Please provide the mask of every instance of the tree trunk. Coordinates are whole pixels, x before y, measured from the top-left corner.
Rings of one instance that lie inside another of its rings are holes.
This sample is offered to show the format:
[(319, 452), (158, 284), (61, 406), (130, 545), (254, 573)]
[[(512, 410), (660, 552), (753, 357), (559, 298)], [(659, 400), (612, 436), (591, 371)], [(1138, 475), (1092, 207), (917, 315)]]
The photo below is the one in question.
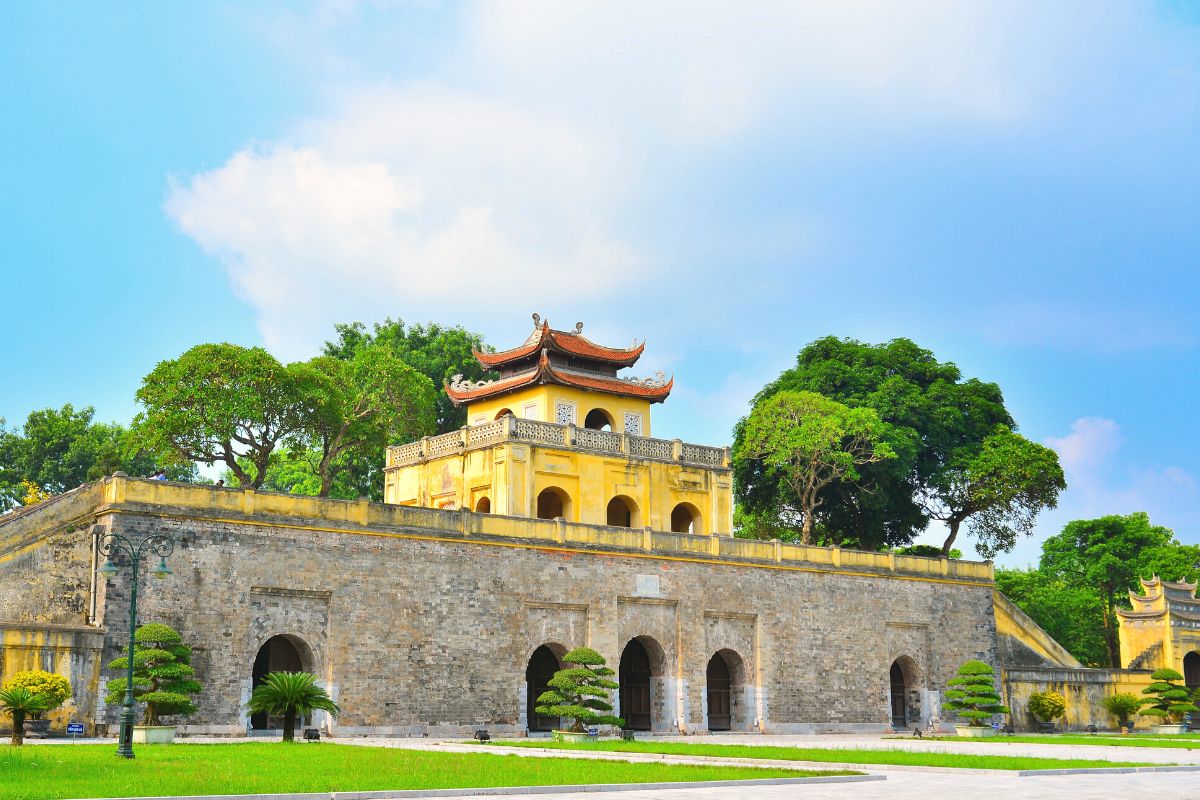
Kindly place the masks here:
[(804, 512), (804, 519), (802, 524), (801, 537), (801, 542), (804, 546), (810, 544), (812, 528), (812, 511), (807, 508)]
[(11, 715), (12, 715), (13, 725), (11, 737), (11, 746), (23, 746), (23, 735), (25, 716), (24, 712), (16, 710), (12, 710)]
[(1121, 669), (1119, 647), (1116, 643), (1112, 623), (1114, 603), (1111, 590), (1106, 596), (1103, 617), (1104, 637), (1110, 668)]
[(294, 736), (296, 717), (296, 713), (294, 709), (289, 708), (284, 715), (283, 742), (294, 742)]
[(958, 534), (961, 523), (961, 519), (951, 518), (948, 522), (950, 532), (942, 547), (941, 554), (943, 558), (949, 558), (950, 552)]

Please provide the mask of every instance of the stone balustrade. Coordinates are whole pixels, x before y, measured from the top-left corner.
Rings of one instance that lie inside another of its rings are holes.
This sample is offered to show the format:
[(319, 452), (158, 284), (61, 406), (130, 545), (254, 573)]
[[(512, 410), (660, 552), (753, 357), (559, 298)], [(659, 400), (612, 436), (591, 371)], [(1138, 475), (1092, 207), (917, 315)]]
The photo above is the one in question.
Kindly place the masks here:
[(710, 468), (729, 469), (730, 457), (728, 449), (607, 431), (582, 428), (572, 424), (562, 424), (523, 419), (511, 416), (481, 425), (465, 426), (460, 430), (388, 448), (388, 467), (401, 467), (440, 457), (510, 441), (514, 441), (601, 453), (623, 454), (633, 458), (685, 463)]

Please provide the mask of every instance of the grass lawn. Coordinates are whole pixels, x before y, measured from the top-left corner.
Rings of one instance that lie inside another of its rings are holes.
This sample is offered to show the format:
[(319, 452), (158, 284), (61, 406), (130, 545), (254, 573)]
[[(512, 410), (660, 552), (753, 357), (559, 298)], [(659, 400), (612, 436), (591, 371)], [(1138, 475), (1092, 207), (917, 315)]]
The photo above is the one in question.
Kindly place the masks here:
[[(1020, 735), (979, 738), (950, 736), (936, 737), (925, 737), (926, 740), (947, 741), (970, 743), (984, 742), (989, 743), (1048, 744), (1130, 747), (1135, 748), (1149, 748), (1200, 749), (1200, 740), (1186, 738), (1182, 735), (1175, 735), (1170, 738), (1141, 738), (1137, 735), (1124, 736), (1116, 735), (1111, 736), (1080, 734), (1046, 734), (1025, 736)], [(912, 737), (888, 737), (908, 739)]]
[(1085, 759), (1067, 759), (918, 752), (901, 750), (835, 749), (800, 748), (764, 745), (736, 745), (643, 741), (626, 742), (613, 740), (579, 744), (544, 741), (504, 741), (495, 743), (502, 746), (537, 747), (601, 751), (655, 753), (664, 754), (862, 764), (866, 765), (877, 764), (1008, 770), (1087, 768), (1129, 766), (1156, 766), (1151, 764), (1136, 762), (1120, 762)]
[(623, 763), (559, 758), (528, 758), (511, 755), (446, 753), (345, 745), (268, 743), (137, 745), (132, 762), (115, 757), (116, 744), (0, 746), (0, 797), (4, 800), (60, 800), (64, 798), (88, 798), (235, 793), (242, 794), (610, 783), (705, 781), (852, 773), (843, 771), (803, 772), (782, 769)]

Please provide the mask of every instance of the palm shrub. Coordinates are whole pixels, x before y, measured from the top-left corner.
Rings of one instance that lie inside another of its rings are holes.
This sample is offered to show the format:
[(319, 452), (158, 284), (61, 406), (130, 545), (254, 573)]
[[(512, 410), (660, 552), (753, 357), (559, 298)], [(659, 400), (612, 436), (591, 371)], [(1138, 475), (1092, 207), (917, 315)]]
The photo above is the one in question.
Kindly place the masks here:
[[(200, 692), (202, 687), (194, 678), (195, 670), (190, 666), (191, 648), (183, 644), (181, 636), (169, 626), (158, 623), (149, 623), (137, 628), (134, 638), (134, 652), (133, 693), (136, 701), (146, 703), (142, 723), (149, 726), (158, 725), (162, 716), (187, 715), (195, 713), (196, 707), (190, 696)], [(123, 704), (127, 680), (123, 675), (107, 682), (107, 704)], [(110, 661), (108, 668), (124, 671), (128, 664), (127, 655)]]
[(1141, 700), (1141, 705), (1145, 707), (1139, 712), (1143, 715), (1162, 718), (1170, 722), (1177, 722), (1184, 713), (1200, 711), (1199, 707), (1192, 702), (1189, 691), (1175, 682), (1183, 680), (1183, 676), (1178, 672), (1169, 668), (1161, 668), (1151, 674), (1152, 684), (1141, 691), (1147, 697)]
[(1029, 710), (1040, 721), (1049, 722), (1063, 715), (1066, 709), (1066, 699), (1060, 694), (1051, 690), (1035, 693), (1030, 696), (1027, 706)]
[(1121, 728), (1127, 727), (1129, 716), (1140, 709), (1143, 703), (1142, 699), (1131, 693), (1117, 693), (1103, 697), (1101, 705), (1111, 714), (1117, 717)]
[(27, 688), (19, 686), (6, 686), (0, 693), (0, 710), (10, 713), (13, 722), (11, 740), (12, 746), (21, 746), (23, 742), (25, 720), (27, 716), (44, 712), (47, 708), (47, 700), (42, 696), (34, 693)]
[(605, 659), (595, 650), (585, 647), (572, 650), (563, 656), (564, 663), (574, 665), (557, 671), (547, 684), (549, 688), (538, 697), (535, 709), (539, 714), (552, 717), (563, 717), (573, 720), (571, 731), (583, 733), (586, 725), (610, 724), (616, 726), (624, 726), (624, 720), (605, 712), (611, 712), (610, 692), (618, 688), (618, 683), (609, 677), (616, 673), (605, 665)]
[(297, 716), (306, 716), (314, 710), (324, 710), (335, 716), (340, 712), (339, 706), (330, 698), (325, 689), (316, 683), (317, 677), (307, 672), (272, 672), (265, 676), (263, 682), (253, 690), (247, 709), (252, 712), (284, 716), (283, 741), (288, 742), (294, 741), (295, 724)]
[(969, 660), (960, 667), (956, 676), (947, 682), (952, 688), (945, 693), (946, 702), (945, 707), (976, 726), (996, 714), (1010, 714), (1010, 709), (1002, 704), (1001, 699), (994, 688), (992, 667), (978, 660)]
[(41, 697), (46, 701), (44, 710), (29, 713), (28, 718), (34, 720), (40, 719), (42, 715), (58, 708), (71, 696), (71, 688), (69, 680), (64, 676), (42, 670), (31, 670), (16, 673), (4, 684), (4, 688), (24, 688)]

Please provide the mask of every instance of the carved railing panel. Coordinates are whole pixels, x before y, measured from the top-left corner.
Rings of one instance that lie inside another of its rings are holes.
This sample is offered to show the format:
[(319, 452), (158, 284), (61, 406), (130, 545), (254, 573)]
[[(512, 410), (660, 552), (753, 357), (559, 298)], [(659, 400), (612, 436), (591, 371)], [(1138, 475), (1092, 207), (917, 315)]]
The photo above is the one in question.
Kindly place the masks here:
[(595, 450), (615, 452), (621, 452), (621, 438), (620, 434), (604, 431), (585, 428), (577, 428), (576, 433), (576, 445), (580, 447)]
[(566, 443), (565, 431), (568, 426), (522, 419), (517, 418), (516, 423), (515, 438), (519, 440), (561, 445)]
[(428, 440), (428, 452), (430, 457), (440, 456), (458, 452), (462, 449), (462, 438), (460, 432), (453, 432), (433, 437)]
[(467, 428), (469, 446), (489, 444), (501, 441), (506, 438), (506, 421), (498, 420), (493, 422)]
[(724, 450), (720, 448), (684, 443), (682, 447), (682, 461), (692, 463), (716, 466), (723, 466)]
[(672, 460), (672, 441), (650, 438), (629, 436), (629, 443), (630, 455), (652, 458), (662, 460)]

